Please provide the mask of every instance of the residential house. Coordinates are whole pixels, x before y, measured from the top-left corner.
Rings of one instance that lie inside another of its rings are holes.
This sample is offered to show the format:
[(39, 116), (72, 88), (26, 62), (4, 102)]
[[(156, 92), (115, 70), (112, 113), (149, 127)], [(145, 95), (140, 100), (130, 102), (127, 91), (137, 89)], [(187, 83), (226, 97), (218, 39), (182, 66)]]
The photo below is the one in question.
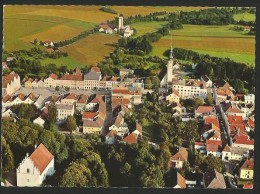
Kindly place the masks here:
[(31, 78), (29, 78), (25, 83), (25, 88), (32, 88), (32, 82), (35, 81)]
[(120, 74), (121, 79), (123, 79), (129, 75), (133, 75), (134, 74), (134, 70), (130, 69), (122, 68), (120, 70), (119, 76)]
[(7, 117), (12, 117), (13, 112), (12, 111), (11, 109), (7, 109), (3, 111), (2, 109), (2, 118)]
[(245, 148), (250, 150), (254, 150), (254, 142), (253, 138), (252, 141), (249, 136), (244, 134), (238, 134), (233, 138), (233, 142), (232, 146), (234, 147), (238, 147)]
[(62, 98), (58, 101), (55, 103), (58, 104), (73, 105), (75, 105), (78, 99), (78, 96), (76, 94), (72, 93), (67, 93), (69, 94), (65, 94), (63, 98)]
[(12, 105), (17, 105), (23, 103), (26, 97), (26, 95), (22, 93), (21, 93), (17, 95), (16, 95), (13, 100), (12, 103)]
[(81, 94), (78, 99), (76, 103), (76, 109), (82, 113), (85, 109), (85, 106), (88, 99), (88, 95), (84, 94)]
[(201, 80), (202, 80), (206, 83), (206, 87), (212, 88), (213, 87), (213, 83), (207, 75), (203, 75), (205, 76), (201, 76)]
[(222, 151), (222, 160), (226, 160), (241, 161), (242, 159), (247, 157), (249, 152), (247, 151), (250, 151), (246, 148), (238, 147), (229, 147), (227, 144), (224, 149)]
[(89, 97), (89, 101), (88, 99), (86, 106), (85, 104), (85, 110), (88, 111), (93, 111), (97, 109), (99, 104), (103, 97), (100, 95), (98, 95), (94, 94), (93, 96)]
[(140, 88), (128, 87), (114, 87), (112, 90), (112, 97), (121, 97), (127, 99), (129, 99), (131, 103), (134, 103), (132, 104), (137, 105), (143, 103), (142, 98), (142, 94)]
[(51, 41), (47, 41), (49, 40), (45, 41), (44, 41), (43, 45), (46, 47), (54, 47), (54, 43)]
[(178, 169), (183, 167), (184, 163), (188, 161), (188, 153), (187, 148), (181, 147), (180, 147), (177, 153), (173, 155), (170, 159), (170, 167), (175, 168), (177, 168)]
[(225, 180), (223, 174), (218, 172), (214, 169), (215, 170), (212, 170), (208, 172), (204, 173), (203, 177), (204, 183), (204, 187), (208, 189), (226, 189), (226, 185)]
[(123, 141), (125, 143), (130, 144), (134, 144), (138, 142), (138, 135), (134, 134), (136, 133), (131, 133), (127, 135), (123, 138), (122, 142)]
[(240, 168), (239, 174), (239, 178), (248, 180), (252, 180), (254, 176), (254, 160), (252, 159), (248, 160), (245, 160), (241, 167)]
[(116, 131), (112, 130), (110, 131), (109, 131), (105, 137), (105, 140), (106, 144), (115, 144), (117, 140), (118, 139), (122, 139), (122, 137), (118, 136)]
[(44, 79), (44, 87), (48, 87), (55, 88), (57, 86), (56, 81), (57, 83), (56, 79), (57, 81), (58, 77), (56, 74), (52, 73), (48, 78)]
[(255, 102), (255, 95), (253, 94), (247, 94), (249, 95), (244, 95), (244, 102), (248, 104), (254, 104)]
[(213, 106), (199, 106), (195, 111), (195, 117), (198, 118), (199, 116), (204, 117), (204, 115), (209, 115), (214, 114), (212, 113), (216, 111), (215, 110)]
[(38, 124), (43, 127), (44, 127), (45, 121), (41, 116), (39, 116), (33, 120), (33, 123)]
[(74, 105), (66, 104), (67, 105), (63, 104), (56, 104), (57, 110), (57, 119), (58, 121), (66, 119), (69, 116), (73, 116), (75, 112), (75, 110)]
[(34, 105), (39, 109), (41, 109), (42, 108), (44, 104), (44, 100), (46, 100), (41, 96), (43, 95), (39, 95), (37, 99), (35, 100)]
[(98, 116), (98, 112), (90, 112), (84, 111), (82, 115), (82, 121), (84, 122), (86, 120), (95, 120)]
[(120, 113), (115, 117), (117, 118), (114, 118), (113, 124), (109, 127), (109, 131), (111, 131), (112, 130), (117, 132), (117, 136), (118, 135), (122, 137), (127, 133), (129, 132), (128, 126), (127, 125), (124, 121), (123, 115), (124, 114)]
[(176, 89), (172, 88), (171, 94), (170, 92), (167, 96), (166, 94), (166, 101), (171, 104), (172, 103), (176, 102), (174, 103), (180, 103), (180, 95), (178, 91)]
[(36, 99), (39, 97), (34, 94), (34, 93), (30, 93), (30, 95), (29, 93), (25, 99), (24, 99), (23, 103), (29, 104), (33, 104), (36, 100)]
[(87, 120), (83, 121), (83, 133), (94, 133), (99, 132), (100, 134), (104, 123), (104, 120), (99, 117), (97, 119), (93, 120)]
[(12, 71), (10, 74), (2, 77), (2, 96), (10, 95), (17, 91), (21, 87), (20, 80), (20, 76), (14, 72)]
[(50, 176), (54, 174), (55, 171), (54, 166), (54, 157), (43, 144), (40, 144), (30, 156), (27, 154), (25, 158), (23, 160), (19, 165), (16, 171), (17, 179), (17, 186), (19, 187), (28, 186), (32, 187), (37, 186), (41, 186), (43, 182), (46, 178), (46, 176)]

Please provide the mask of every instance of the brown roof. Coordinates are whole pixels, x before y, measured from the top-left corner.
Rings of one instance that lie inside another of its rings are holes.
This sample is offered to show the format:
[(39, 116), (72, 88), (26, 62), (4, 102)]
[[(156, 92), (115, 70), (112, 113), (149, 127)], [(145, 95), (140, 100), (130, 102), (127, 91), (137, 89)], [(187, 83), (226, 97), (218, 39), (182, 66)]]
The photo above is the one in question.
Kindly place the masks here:
[(50, 75), (51, 78), (55, 80), (55, 79), (59, 78), (57, 77), (59, 76), (53, 73)]
[(221, 149), (221, 146), (220, 145), (212, 144), (207, 144), (206, 146), (206, 150), (212, 152), (218, 152), (219, 151), (220, 153)]
[(122, 114), (118, 114), (115, 120), (114, 125), (118, 128), (119, 128), (123, 119), (123, 118)]
[(138, 130), (141, 134), (142, 132), (142, 125), (140, 123), (136, 122), (136, 130)]
[(23, 101), (24, 101), (25, 97), (25, 94), (21, 93), (16, 97), (18, 98)]
[(113, 109), (119, 105), (120, 104), (122, 104), (126, 106), (130, 104), (130, 100), (122, 97), (112, 97), (112, 107)]
[(9, 95), (8, 95), (4, 96), (4, 98), (2, 100), (3, 103), (5, 103), (12, 97)]
[(127, 88), (113, 88), (112, 90), (112, 94), (115, 94), (113, 93), (118, 94), (126, 94), (135, 95), (133, 94), (141, 95), (141, 91), (139, 90), (131, 91)]
[(137, 143), (138, 140), (137, 137), (134, 133), (129, 134), (131, 135), (126, 136), (123, 140), (125, 142), (129, 144)]
[(207, 172), (204, 174), (204, 180), (205, 186), (206, 188), (215, 189), (225, 189), (226, 187), (226, 186), (223, 174), (222, 174), (218, 172), (214, 169), (214, 170)]
[(254, 160), (246, 160), (241, 167), (241, 169), (245, 169), (254, 170)]
[(217, 145), (221, 146), (222, 145), (222, 141), (220, 140), (206, 140), (206, 145), (210, 144), (213, 145)]
[(77, 102), (78, 103), (86, 103), (88, 96), (89, 95), (83, 94), (81, 95), (80, 96)]
[(34, 81), (32, 80), (34, 79), (30, 78), (26, 81), (32, 83)]
[(185, 161), (185, 163), (188, 159), (188, 152), (186, 148), (180, 147), (179, 151), (174, 155), (171, 157), (171, 160), (176, 160)]
[(40, 172), (40, 174), (44, 171), (47, 166), (51, 161), (54, 157), (43, 144), (40, 144), (31, 155), (30, 157), (34, 164), (36, 168), (38, 168)]
[(35, 94), (33, 93), (31, 93), (26, 97), (29, 98), (33, 101), (35, 101), (37, 98)]
[(96, 112), (88, 112), (84, 111), (82, 115), (82, 120), (85, 119), (93, 119), (99, 114)]
[(73, 93), (71, 93), (67, 94), (67, 96), (63, 99), (69, 99), (76, 100), (78, 96), (77, 95)]
[(91, 69), (91, 71), (98, 72), (96, 73), (101, 72), (99, 67), (93, 66)]
[(217, 116), (205, 116), (204, 119), (204, 123), (205, 125), (213, 123), (211, 124), (213, 124), (219, 128), (219, 122)]
[(83, 76), (76, 74), (65, 74), (59, 79), (62, 80), (72, 80), (79, 81), (83, 81)]
[(114, 130), (110, 130), (106, 135), (108, 137), (115, 137), (117, 134), (118, 133)]
[(9, 83), (10, 85), (11, 81), (13, 81), (14, 77), (18, 77), (18, 74), (14, 73), (16, 72), (11, 72), (11, 73), (5, 76), (3, 76), (2, 81), (3, 81), (2, 88), (6, 88)]
[(213, 112), (214, 108), (213, 110), (213, 106), (200, 106), (196, 109), (196, 113), (202, 113)]
[(228, 145), (227, 143), (226, 145), (223, 150), (223, 151), (230, 152), (231, 152), (231, 149)]
[(96, 127), (101, 128), (103, 126), (104, 120), (99, 117), (97, 119), (93, 121), (91, 120), (86, 120), (83, 122), (83, 126), (90, 127)]
[(182, 188), (186, 188), (186, 180), (178, 171), (177, 174), (177, 185), (181, 187)]

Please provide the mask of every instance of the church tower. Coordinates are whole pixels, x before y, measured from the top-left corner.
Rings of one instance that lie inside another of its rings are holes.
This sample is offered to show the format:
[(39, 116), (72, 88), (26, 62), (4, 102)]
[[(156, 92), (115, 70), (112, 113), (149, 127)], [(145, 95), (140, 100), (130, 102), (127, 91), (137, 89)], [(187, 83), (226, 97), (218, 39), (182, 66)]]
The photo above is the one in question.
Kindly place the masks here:
[(119, 17), (118, 30), (121, 31), (119, 30), (123, 29), (123, 18), (124, 17), (120, 16)]
[(171, 38), (171, 47), (170, 54), (170, 58), (167, 65), (167, 78), (166, 82), (167, 80), (167, 86), (169, 82), (170, 83), (171, 83), (173, 78), (173, 57), (172, 42), (172, 36)]

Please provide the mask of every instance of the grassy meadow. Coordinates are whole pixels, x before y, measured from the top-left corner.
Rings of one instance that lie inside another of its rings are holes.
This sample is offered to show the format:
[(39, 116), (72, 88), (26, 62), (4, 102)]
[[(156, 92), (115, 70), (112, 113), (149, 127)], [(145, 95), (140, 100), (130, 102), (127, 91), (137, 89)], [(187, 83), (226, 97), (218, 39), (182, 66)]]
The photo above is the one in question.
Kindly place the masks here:
[(152, 21), (150, 22), (141, 22), (133, 23), (131, 26), (137, 30), (137, 34), (134, 36), (140, 36), (145, 34), (148, 33), (156, 31), (164, 25), (168, 23), (164, 21), (156, 22), (158, 21)]
[[(183, 25), (184, 29), (171, 31), (173, 35), (173, 47), (180, 48), (192, 50), (198, 52), (202, 54), (207, 54), (218, 57), (229, 57), (235, 61), (253, 64), (255, 63), (255, 36), (248, 35), (244, 34), (247, 32), (238, 32), (232, 30), (233, 25), (219, 26), (188, 25)], [(152, 56), (156, 55), (160, 57), (164, 57), (163, 54), (170, 46), (171, 36), (165, 36), (157, 42), (153, 43), (154, 48), (151, 54)]]
[(255, 21), (256, 17), (256, 15), (255, 14), (247, 13), (241, 13), (239, 14), (234, 14), (234, 19), (237, 21), (241, 20), (248, 21)]

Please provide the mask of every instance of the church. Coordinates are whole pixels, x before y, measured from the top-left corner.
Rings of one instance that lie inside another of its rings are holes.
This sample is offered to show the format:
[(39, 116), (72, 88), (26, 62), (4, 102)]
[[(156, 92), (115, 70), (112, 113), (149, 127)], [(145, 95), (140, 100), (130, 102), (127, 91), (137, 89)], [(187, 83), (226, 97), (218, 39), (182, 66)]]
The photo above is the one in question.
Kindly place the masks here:
[(178, 63), (174, 64), (173, 55), (173, 50), (171, 45), (170, 56), (170, 58), (167, 65), (167, 71), (165, 75), (161, 81), (160, 83), (160, 87), (168, 88), (172, 88), (173, 80), (173, 70), (175, 69), (179, 69), (180, 65)]
[(43, 182), (46, 178), (46, 176), (50, 176), (54, 174), (55, 170), (54, 169), (54, 157), (43, 144), (40, 144), (29, 157), (28, 153), (18, 167), (16, 172), (17, 176), (17, 186), (20, 187), (28, 186), (29, 187), (41, 186)]

